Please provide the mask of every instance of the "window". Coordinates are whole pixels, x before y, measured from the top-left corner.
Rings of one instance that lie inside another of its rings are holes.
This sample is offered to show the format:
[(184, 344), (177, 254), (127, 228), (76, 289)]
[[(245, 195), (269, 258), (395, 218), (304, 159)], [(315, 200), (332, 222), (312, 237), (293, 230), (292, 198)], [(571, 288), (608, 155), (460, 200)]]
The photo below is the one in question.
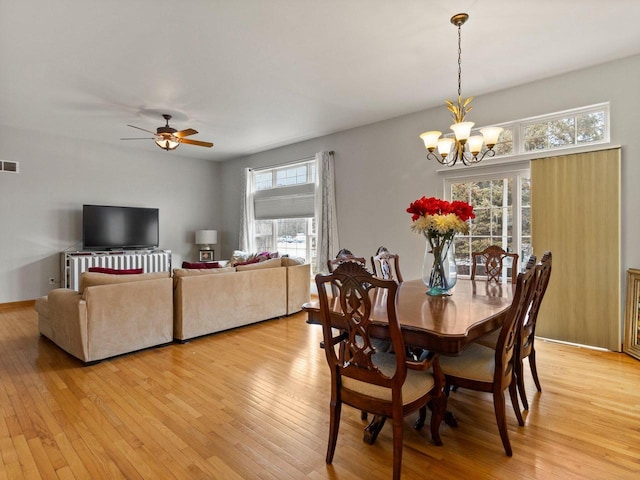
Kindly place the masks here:
[[(471, 252), (482, 250), (490, 245), (499, 245), (505, 250), (518, 253), (520, 257), (519, 264), (524, 265), (532, 253), (530, 219), (530, 175), (528, 170), (509, 173), (457, 178), (447, 181), (446, 197), (451, 200), (459, 200), (468, 202), (474, 206), (475, 219), (471, 220), (469, 235), (455, 235), (455, 250), (459, 275), (470, 275), (472, 261)], [(511, 276), (510, 266), (506, 274)]]
[(301, 257), (313, 265), (316, 257), (315, 212), (315, 188), (316, 166), (315, 161), (309, 160), (302, 162), (279, 167), (253, 171), (255, 183), (254, 201), (255, 221), (255, 247), (257, 251), (277, 251), (282, 255)]
[[(494, 149), (496, 157), (517, 155), (529, 153), (541, 152), (587, 145), (605, 143), (609, 141), (609, 103), (604, 103), (587, 107), (583, 107), (552, 114), (520, 120), (499, 125), (504, 128)], [(472, 134), (480, 134), (480, 127), (473, 129)]]

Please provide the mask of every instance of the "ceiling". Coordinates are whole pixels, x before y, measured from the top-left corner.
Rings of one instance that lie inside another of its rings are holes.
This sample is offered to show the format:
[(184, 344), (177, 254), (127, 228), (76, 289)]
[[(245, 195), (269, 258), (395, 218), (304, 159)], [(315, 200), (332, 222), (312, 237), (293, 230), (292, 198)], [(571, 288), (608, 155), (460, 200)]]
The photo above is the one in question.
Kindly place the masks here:
[[(462, 96), (478, 95), (640, 53), (640, 30), (629, 24), (640, 17), (640, 0), (357, 0), (112, 0), (108, 2), (97, 0), (0, 0), (0, 126), (117, 145), (134, 150), (222, 161), (441, 105), (457, 96), (457, 30), (448, 20), (454, 13), (467, 12), (471, 18), (462, 28)], [(123, 142), (120, 138), (146, 136), (127, 123), (151, 130), (164, 124), (161, 113), (173, 114), (171, 125), (179, 130), (192, 127), (201, 133), (189, 138), (215, 142), (214, 149), (183, 145), (175, 152), (163, 152), (149, 140)]]

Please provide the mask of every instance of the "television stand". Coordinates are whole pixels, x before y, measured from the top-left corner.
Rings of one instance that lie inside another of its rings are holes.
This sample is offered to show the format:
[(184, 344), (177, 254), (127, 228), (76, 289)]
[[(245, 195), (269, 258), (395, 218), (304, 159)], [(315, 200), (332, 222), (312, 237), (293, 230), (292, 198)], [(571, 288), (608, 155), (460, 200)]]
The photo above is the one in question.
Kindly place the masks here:
[(70, 252), (66, 251), (61, 253), (61, 277), (65, 288), (79, 290), (81, 274), (92, 267), (99, 267), (121, 269), (143, 268), (143, 273), (171, 271), (171, 250), (114, 250), (112, 251), (76, 251)]

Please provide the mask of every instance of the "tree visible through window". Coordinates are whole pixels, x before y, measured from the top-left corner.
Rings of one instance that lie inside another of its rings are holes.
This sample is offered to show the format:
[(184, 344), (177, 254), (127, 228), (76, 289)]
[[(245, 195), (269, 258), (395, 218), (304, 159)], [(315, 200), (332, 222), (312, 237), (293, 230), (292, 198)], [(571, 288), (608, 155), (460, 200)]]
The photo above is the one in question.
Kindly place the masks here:
[(476, 218), (471, 221), (469, 235), (456, 235), (455, 240), (456, 259), (459, 275), (469, 275), (471, 271), (472, 252), (483, 250), (490, 245), (497, 245), (509, 252), (517, 252), (520, 257), (520, 265), (525, 264), (531, 254), (530, 205), (530, 185), (528, 170), (519, 174), (458, 180), (449, 183), (449, 199), (469, 202), (474, 208)]

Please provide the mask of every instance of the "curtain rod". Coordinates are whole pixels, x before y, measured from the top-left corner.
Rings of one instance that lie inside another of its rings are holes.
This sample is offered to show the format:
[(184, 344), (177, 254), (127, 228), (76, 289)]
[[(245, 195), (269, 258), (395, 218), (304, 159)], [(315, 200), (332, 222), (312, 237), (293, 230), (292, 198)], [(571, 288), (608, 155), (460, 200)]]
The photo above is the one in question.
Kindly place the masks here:
[[(248, 168), (252, 171), (271, 170), (271, 169), (283, 167), (313, 160), (315, 159), (315, 155), (295, 160), (281, 163), (257, 168)], [(332, 150), (328, 152), (332, 156), (336, 153)]]

